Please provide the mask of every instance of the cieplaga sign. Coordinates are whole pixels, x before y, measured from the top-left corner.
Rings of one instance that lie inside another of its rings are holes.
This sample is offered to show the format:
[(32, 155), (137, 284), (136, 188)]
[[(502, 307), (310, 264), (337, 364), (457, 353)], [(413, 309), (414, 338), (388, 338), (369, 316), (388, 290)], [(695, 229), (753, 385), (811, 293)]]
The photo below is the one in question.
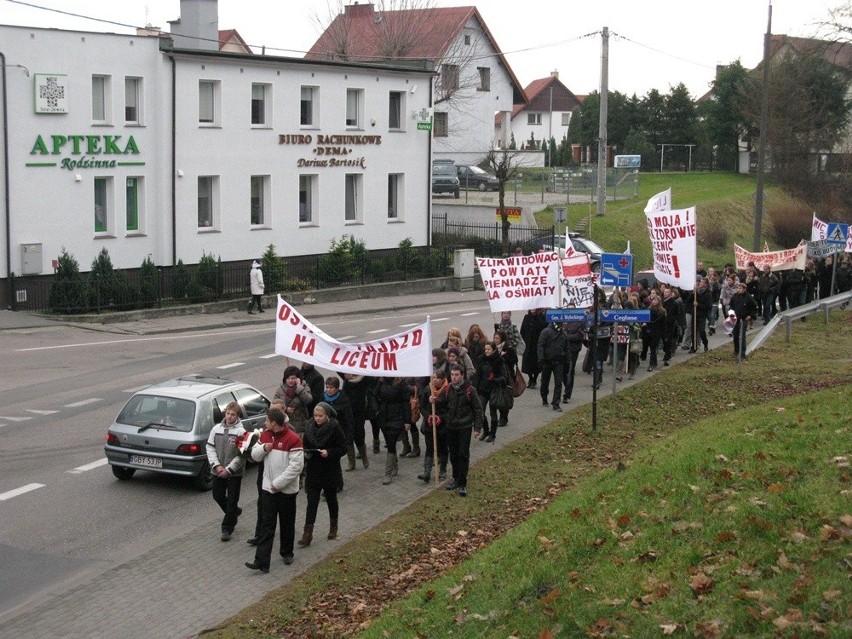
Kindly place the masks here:
[(99, 169), (106, 169), (124, 166), (144, 166), (145, 162), (130, 159), (140, 154), (139, 147), (133, 136), (68, 134), (64, 135), (37, 136), (29, 154), (38, 160), (25, 163), (27, 167), (56, 167), (68, 170)]

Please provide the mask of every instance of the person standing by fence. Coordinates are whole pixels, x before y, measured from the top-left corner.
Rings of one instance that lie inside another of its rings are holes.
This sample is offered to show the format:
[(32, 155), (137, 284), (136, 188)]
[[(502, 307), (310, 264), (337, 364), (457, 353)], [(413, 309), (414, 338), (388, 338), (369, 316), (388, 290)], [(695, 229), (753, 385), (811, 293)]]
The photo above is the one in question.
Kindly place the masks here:
[(256, 305), (258, 312), (263, 313), (265, 312), (262, 306), (262, 298), (265, 288), (263, 276), (260, 263), (255, 259), (252, 263), (250, 273), (250, 288), (252, 297), (248, 305), (248, 314), (254, 314), (253, 308)]

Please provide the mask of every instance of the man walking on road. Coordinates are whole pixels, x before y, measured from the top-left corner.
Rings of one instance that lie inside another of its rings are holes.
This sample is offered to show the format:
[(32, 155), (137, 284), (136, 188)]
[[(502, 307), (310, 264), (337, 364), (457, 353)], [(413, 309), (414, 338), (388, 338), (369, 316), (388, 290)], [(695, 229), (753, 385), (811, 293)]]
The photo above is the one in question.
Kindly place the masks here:
[(542, 331), (538, 343), (538, 360), (541, 371), (540, 384), (540, 394), (543, 406), (548, 406), (548, 393), (550, 380), (553, 376), (553, 395), (550, 403), (554, 411), (561, 412), (560, 402), (565, 362), (568, 356), (568, 337), (562, 329), (562, 325), (554, 322), (550, 324)]
[(287, 424), (288, 419), (282, 411), (272, 407), (267, 411), (266, 429), (251, 450), (252, 459), (264, 462), (261, 499), (263, 518), (254, 561), (245, 566), (268, 574), (277, 523), (281, 525), (280, 540), (280, 553), (286, 565), (292, 564), (295, 539), (296, 500), (299, 489), (299, 479), (304, 463), (304, 454), (302, 440)]
[(234, 401), (227, 405), (223, 421), (211, 430), (206, 447), (207, 456), (213, 479), (212, 496), (225, 514), (221, 526), (221, 541), (230, 540), (241, 510), (238, 505), (241, 488), (241, 482), (246, 460), (238, 454), (237, 441), (246, 433), (239, 418), (240, 406)]

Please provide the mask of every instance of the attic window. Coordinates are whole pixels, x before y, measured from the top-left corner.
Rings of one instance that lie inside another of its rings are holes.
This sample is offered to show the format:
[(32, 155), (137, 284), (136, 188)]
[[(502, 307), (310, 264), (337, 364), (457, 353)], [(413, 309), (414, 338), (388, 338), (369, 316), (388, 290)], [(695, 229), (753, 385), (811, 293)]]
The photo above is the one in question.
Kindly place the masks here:
[(471, 37), (469, 34), (465, 34), (467, 35), (464, 35), (464, 44), (469, 46), (471, 43)]

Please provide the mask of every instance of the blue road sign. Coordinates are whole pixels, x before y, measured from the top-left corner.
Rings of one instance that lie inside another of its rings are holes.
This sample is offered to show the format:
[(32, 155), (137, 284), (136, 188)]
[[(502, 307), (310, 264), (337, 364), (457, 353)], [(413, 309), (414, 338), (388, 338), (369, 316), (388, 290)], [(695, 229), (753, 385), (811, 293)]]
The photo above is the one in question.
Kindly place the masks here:
[(582, 322), (586, 321), (587, 315), (585, 310), (581, 309), (555, 309), (555, 310), (546, 310), (546, 321), (551, 322), (559, 323), (566, 322)]
[(599, 312), (600, 322), (611, 323), (621, 323), (644, 322), (650, 321), (650, 310), (618, 309), (604, 309)]
[(830, 222), (831, 223), (827, 223), (826, 242), (833, 245), (845, 245), (846, 243), (849, 230), (849, 225), (847, 224)]
[(632, 255), (626, 254), (618, 254), (602, 253), (601, 259), (600, 285), (605, 286), (629, 287), (631, 283), (633, 259)]

